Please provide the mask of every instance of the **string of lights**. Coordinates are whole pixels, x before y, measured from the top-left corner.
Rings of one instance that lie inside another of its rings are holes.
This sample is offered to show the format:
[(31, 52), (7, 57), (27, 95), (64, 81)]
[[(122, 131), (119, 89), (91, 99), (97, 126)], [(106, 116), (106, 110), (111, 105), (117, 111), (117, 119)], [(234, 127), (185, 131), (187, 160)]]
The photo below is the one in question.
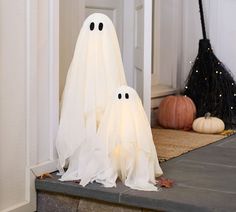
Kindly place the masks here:
[(184, 94), (191, 98), (194, 102), (196, 106), (197, 110), (197, 117), (204, 116), (205, 113), (210, 112), (212, 115), (222, 119), (225, 123), (228, 128), (234, 127), (232, 126), (236, 124), (236, 85), (233, 77), (229, 69), (227, 69), (224, 65), (215, 55), (211, 47), (210, 41), (207, 39), (203, 39), (199, 41), (199, 49), (197, 57), (193, 64), (185, 87)]

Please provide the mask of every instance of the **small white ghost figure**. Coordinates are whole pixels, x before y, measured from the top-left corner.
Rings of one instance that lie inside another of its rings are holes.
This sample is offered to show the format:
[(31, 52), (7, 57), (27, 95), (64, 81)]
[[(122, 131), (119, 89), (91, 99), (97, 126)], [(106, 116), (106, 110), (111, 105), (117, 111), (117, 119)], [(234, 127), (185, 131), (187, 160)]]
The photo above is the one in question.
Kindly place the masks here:
[(120, 86), (115, 93), (112, 100), (108, 105), (101, 121), (98, 133), (100, 141), (105, 145), (105, 152), (107, 171), (99, 175), (95, 180), (105, 186), (115, 185), (116, 178), (119, 177), (125, 185), (133, 189), (142, 190), (153, 191), (157, 190), (155, 179), (155, 177), (162, 175), (163, 173), (160, 167), (156, 151), (153, 140), (151, 129), (140, 99), (136, 91), (128, 86)]
[[(73, 58), (68, 71), (67, 77), (62, 99), (62, 104), (60, 122), (56, 142), (56, 146), (59, 158), (59, 169), (64, 168), (67, 158), (69, 161), (69, 166), (67, 171), (62, 175), (61, 180), (65, 181), (70, 180), (76, 180), (81, 179), (81, 184), (86, 185), (98, 170), (92, 169), (89, 170), (88, 165), (89, 160), (94, 157), (93, 152), (97, 142), (97, 131), (102, 116), (105, 110), (105, 108), (115, 89), (120, 86), (126, 84), (125, 76), (116, 32), (111, 20), (103, 14), (96, 13), (89, 16), (84, 22), (78, 37)], [(100, 167), (97, 163), (97, 169)]]

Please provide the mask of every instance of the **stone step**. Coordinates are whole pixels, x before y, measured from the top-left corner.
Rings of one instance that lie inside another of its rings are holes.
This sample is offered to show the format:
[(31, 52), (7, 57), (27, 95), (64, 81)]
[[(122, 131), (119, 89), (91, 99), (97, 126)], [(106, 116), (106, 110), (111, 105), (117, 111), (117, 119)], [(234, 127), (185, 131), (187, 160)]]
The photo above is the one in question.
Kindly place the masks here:
[(39, 191), (37, 195), (37, 206), (38, 204), (37, 211), (40, 212), (50, 212), (54, 211), (63, 212), (152, 212), (153, 210), (139, 208), (126, 206), (122, 205), (114, 204), (106, 202), (93, 200), (89, 199), (80, 198), (66, 195), (56, 193), (46, 192)]
[(116, 188), (105, 188), (96, 183), (90, 184), (85, 187), (80, 186), (77, 182), (62, 182), (58, 180), (58, 176), (53, 172), (53, 178), (40, 179), (36, 179), (35, 185), (38, 195), (38, 212), (57, 211), (122, 211), (148, 211), (153, 210), (157, 211), (184, 212), (194, 211), (198, 212), (211, 211), (228, 211), (226, 212), (236, 211), (236, 134), (209, 145), (195, 150), (160, 164), (166, 177), (175, 181), (174, 187), (168, 189), (163, 189), (157, 192), (150, 192), (133, 190), (125, 186), (119, 181)]

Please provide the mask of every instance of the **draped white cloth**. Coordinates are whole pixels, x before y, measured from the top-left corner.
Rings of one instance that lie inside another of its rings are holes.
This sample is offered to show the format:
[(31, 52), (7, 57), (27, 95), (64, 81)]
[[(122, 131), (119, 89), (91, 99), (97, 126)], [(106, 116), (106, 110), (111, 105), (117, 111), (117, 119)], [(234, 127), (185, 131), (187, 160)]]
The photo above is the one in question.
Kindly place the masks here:
[(162, 175), (163, 173), (159, 165), (156, 151), (153, 140), (151, 129), (140, 99), (135, 90), (127, 86), (122, 86), (116, 90), (107, 107), (103, 117), (101, 120), (98, 133), (100, 145), (103, 149), (104, 153), (102, 154), (105, 159), (105, 163), (106, 168), (105, 171), (96, 176), (95, 180), (107, 187), (114, 186), (118, 175), (127, 187), (140, 190), (157, 191), (155, 177)]
[(89, 168), (90, 159), (96, 156), (95, 151), (97, 143), (97, 131), (106, 106), (114, 91), (118, 87), (126, 84), (123, 66), (117, 36), (113, 25), (110, 19), (102, 14), (96, 13), (89, 16), (85, 21), (79, 34), (75, 49), (73, 58), (68, 71), (67, 77), (62, 99), (62, 104), (59, 128), (56, 141), (56, 146), (59, 158), (59, 169), (64, 168), (67, 158), (69, 161), (69, 166), (67, 171), (62, 175), (61, 180), (75, 180), (82, 179), (81, 184), (85, 185), (101, 170), (102, 164), (97, 163), (96, 167)]
[(114, 27), (110, 19), (102, 14), (96, 13), (89, 16), (85, 21), (80, 32), (76, 45), (74, 55), (68, 71), (66, 82), (63, 94), (60, 121), (56, 142), (56, 146), (59, 158), (59, 170), (63, 170), (67, 160), (69, 164), (67, 171), (62, 175), (60, 180), (64, 181), (81, 180), (80, 184), (84, 186), (91, 182), (96, 181), (102, 184), (106, 187), (111, 187), (116, 186), (116, 181), (118, 177), (128, 186), (133, 189), (155, 191), (155, 177), (162, 175), (153, 141), (151, 129), (139, 97), (135, 90), (126, 86), (124, 71), (118, 41)]

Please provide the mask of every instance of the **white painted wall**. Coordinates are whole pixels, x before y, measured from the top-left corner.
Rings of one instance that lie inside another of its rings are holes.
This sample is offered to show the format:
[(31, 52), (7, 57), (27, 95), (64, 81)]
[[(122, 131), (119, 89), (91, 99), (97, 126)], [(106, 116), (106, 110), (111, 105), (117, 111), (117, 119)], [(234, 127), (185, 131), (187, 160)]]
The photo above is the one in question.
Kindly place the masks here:
[[(208, 37), (210, 38), (213, 49), (215, 53), (218, 57), (225, 65), (229, 67), (233, 74), (236, 79), (236, 24), (236, 0), (204, 0), (204, 7), (206, 14), (205, 18), (207, 30)], [(198, 1), (194, 0), (183, 0), (184, 5), (183, 16), (183, 49), (182, 66), (181, 85), (184, 86), (184, 81), (188, 75), (191, 65), (189, 62), (194, 60), (197, 54), (198, 48), (198, 40), (202, 38), (200, 21), (198, 5)]]
[(25, 175), (26, 155), (26, 100), (26, 59), (25, 48), (26, 44), (25, 39), (26, 34), (25, 27), (26, 13), (25, 0), (13, 1), (15, 0), (1, 0), (0, 3), (0, 211), (15, 204), (20, 203), (24, 200), (26, 173)]

